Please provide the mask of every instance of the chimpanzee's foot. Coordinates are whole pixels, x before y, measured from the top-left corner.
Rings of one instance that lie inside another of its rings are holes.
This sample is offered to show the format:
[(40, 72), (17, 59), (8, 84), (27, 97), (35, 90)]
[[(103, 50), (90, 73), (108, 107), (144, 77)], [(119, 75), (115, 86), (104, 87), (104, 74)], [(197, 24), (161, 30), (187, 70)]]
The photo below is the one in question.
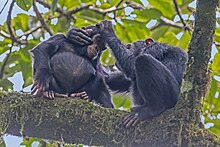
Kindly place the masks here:
[(90, 99), (89, 98), (89, 97), (85, 91), (82, 92), (74, 93), (73, 93), (69, 95), (70, 97), (75, 98), (80, 98), (86, 100)]
[(46, 98), (50, 99), (54, 99), (56, 97), (68, 97), (68, 94), (63, 94), (57, 93), (51, 90), (49, 91), (47, 91), (43, 92), (43, 96)]
[(139, 122), (145, 120), (149, 120), (155, 117), (156, 116), (157, 116), (161, 113), (166, 110), (165, 106), (158, 107), (158, 108), (147, 107), (139, 106), (141, 107), (136, 107), (131, 109), (131, 113), (124, 118), (122, 124), (123, 122), (123, 126), (125, 126), (127, 128), (136, 126)]

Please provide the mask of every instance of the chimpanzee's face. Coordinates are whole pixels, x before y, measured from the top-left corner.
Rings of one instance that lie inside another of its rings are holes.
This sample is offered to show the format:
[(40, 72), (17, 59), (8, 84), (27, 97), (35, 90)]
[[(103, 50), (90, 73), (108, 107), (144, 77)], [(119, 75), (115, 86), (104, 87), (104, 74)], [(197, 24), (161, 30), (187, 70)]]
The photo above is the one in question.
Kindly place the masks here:
[(143, 49), (144, 49), (152, 43), (154, 42), (153, 39), (149, 38), (143, 41), (139, 40), (130, 44), (127, 44), (126, 47), (128, 49), (134, 53), (135, 55), (136, 53), (136, 55), (141, 53)]

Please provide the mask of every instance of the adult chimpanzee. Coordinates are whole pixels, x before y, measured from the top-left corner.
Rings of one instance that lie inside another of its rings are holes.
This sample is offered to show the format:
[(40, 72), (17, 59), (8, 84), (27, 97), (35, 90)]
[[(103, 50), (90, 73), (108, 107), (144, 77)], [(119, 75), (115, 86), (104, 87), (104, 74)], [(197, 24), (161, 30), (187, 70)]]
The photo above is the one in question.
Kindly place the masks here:
[[(125, 45), (118, 39), (112, 27), (111, 21), (102, 21), (99, 25), (101, 30), (101, 34), (113, 52), (117, 62), (119, 68), (122, 72), (118, 76), (114, 75), (109, 77), (106, 81), (110, 86), (108, 87), (113, 87), (117, 90), (117, 86), (121, 89), (123, 89), (115, 83), (113, 79), (116, 79), (116, 83), (119, 83), (119, 76), (124, 77), (123, 76), (123, 72), (130, 80), (132, 84), (131, 88), (133, 96), (133, 102), (134, 106), (131, 110), (130, 114), (124, 118), (123, 123), (126, 127), (134, 126), (142, 120), (147, 120), (151, 119), (156, 116), (168, 109), (174, 107), (177, 101), (183, 74), (185, 68), (185, 64), (187, 60), (187, 55), (184, 51), (179, 48), (156, 42), (155, 42), (150, 38), (143, 41), (137, 41), (131, 44)], [(125, 78), (121, 78), (121, 83), (129, 82), (129, 80)], [(128, 86), (126, 85), (120, 85), (127, 90)]]
[[(93, 99), (98, 103), (105, 107), (113, 107), (111, 100), (111, 95), (110, 95), (103, 78), (103, 72), (99, 60), (100, 55), (103, 50), (106, 49), (104, 39), (98, 34), (98, 30), (96, 26), (89, 26), (88, 28), (82, 29), (73, 28), (68, 32), (67, 37), (71, 39), (71, 41), (67, 39), (64, 35), (60, 34), (55, 35), (50, 38), (46, 41), (42, 42), (31, 51), (33, 59), (33, 65), (34, 81), (31, 94), (39, 96), (43, 95), (45, 97), (52, 99), (56, 96), (73, 96), (71, 97), (79, 96), (83, 98), (88, 97), (90, 101)], [(80, 93), (84, 91), (87, 93)], [(81, 44), (87, 44), (85, 45), (79, 45)], [(71, 35), (75, 33), (76, 35)]]

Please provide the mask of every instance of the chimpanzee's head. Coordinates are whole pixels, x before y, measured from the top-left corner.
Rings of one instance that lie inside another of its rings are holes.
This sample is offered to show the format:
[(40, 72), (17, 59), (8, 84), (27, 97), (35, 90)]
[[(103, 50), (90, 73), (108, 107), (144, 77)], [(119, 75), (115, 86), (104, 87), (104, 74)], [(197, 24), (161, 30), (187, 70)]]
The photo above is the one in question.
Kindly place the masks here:
[(85, 29), (89, 34), (93, 41), (93, 43), (97, 44), (98, 50), (102, 51), (106, 49), (106, 43), (100, 34), (100, 28), (96, 26), (90, 26), (82, 28)]
[(148, 46), (154, 42), (152, 38), (147, 38), (149, 39), (143, 40), (145, 41), (139, 40), (130, 44), (128, 44), (127, 43), (126, 48), (132, 51), (135, 55), (139, 55), (142, 51), (144, 49)]

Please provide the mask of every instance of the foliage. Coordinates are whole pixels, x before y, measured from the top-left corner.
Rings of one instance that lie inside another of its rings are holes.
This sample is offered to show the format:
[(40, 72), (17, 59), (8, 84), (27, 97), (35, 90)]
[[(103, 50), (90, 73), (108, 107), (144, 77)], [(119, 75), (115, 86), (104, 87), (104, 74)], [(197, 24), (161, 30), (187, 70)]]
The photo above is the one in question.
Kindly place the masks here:
[[(39, 9), (43, 6), (49, 9), (48, 10), (40, 14), (43, 18), (47, 25), (52, 31), (55, 34), (60, 32), (65, 34), (68, 29), (73, 26), (78, 27), (93, 25), (105, 19), (112, 20), (116, 33), (121, 40), (126, 43), (150, 37), (157, 41), (180, 47), (186, 50), (191, 37), (191, 29), (193, 29), (194, 14), (194, 8), (190, 7), (196, 2), (192, 0), (176, 0), (181, 14), (178, 14), (174, 1), (160, 0), (161, 1), (149, 0), (135, 0), (131, 1), (111, 0), (48, 0), (44, 1), (40, 0), (35, 0)], [(48, 38), (48, 30), (46, 29), (35, 15), (29, 15), (33, 1), (31, 0), (16, 0), (16, 4), (25, 11), (16, 15), (12, 20), (10, 28), (16, 32), (11, 34), (9, 24), (5, 21), (3, 25), (0, 25), (0, 35), (4, 37), (0, 43), (0, 79), (0, 87), (5, 90), (13, 89), (13, 83), (8, 79), (16, 73), (21, 72), (23, 77), (24, 84), (21, 86), (24, 88), (32, 84), (31, 58), (30, 57), (29, 52), (35, 45)], [(216, 47), (218, 50), (210, 64), (210, 68), (213, 78), (212, 78), (210, 91), (204, 101), (204, 113), (205, 119), (204, 123), (212, 122), (215, 125), (209, 129), (220, 136), (220, 106), (219, 97), (220, 87), (220, 29), (217, 25), (215, 37), (215, 46), (213, 42), (213, 51)], [(101, 60), (104, 65), (114, 65), (114, 59), (109, 50), (106, 50), (103, 54)], [(114, 101), (118, 109), (122, 106), (126, 109), (130, 107), (130, 103), (124, 98), (120, 99), (121, 96), (115, 96)], [(13, 38), (14, 36), (14, 46), (11, 48)], [(217, 22), (219, 24), (219, 18)]]

